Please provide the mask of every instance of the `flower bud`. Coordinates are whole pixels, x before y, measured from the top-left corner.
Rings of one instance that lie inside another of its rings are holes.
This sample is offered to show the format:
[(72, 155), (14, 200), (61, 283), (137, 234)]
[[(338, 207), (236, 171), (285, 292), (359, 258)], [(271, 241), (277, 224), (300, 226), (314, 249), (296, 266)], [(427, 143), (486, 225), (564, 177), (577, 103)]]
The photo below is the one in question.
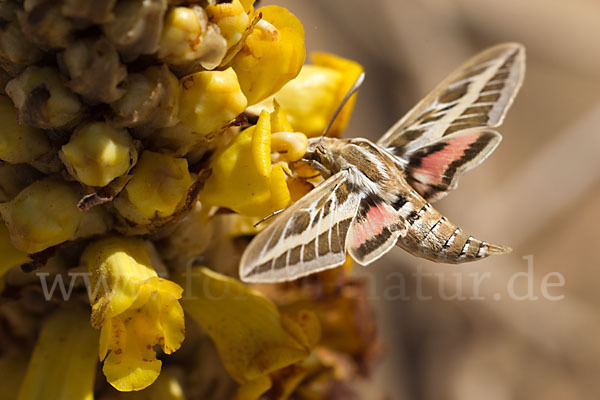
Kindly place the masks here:
[(152, 54), (158, 50), (160, 37), (163, 27), (164, 16), (167, 8), (167, 0), (121, 0), (116, 5), (113, 11), (116, 17), (101, 26), (107, 38), (112, 42), (123, 57), (124, 61), (128, 62), (133, 60), (142, 54)]
[(178, 73), (195, 72), (202, 68), (212, 70), (220, 64), (227, 50), (227, 43), (216, 25), (209, 21), (205, 10), (197, 5), (190, 7), (175, 7), (170, 9), (166, 17), (163, 31), (160, 41), (160, 47), (157, 56), (172, 66)]
[(60, 62), (64, 65), (71, 79), (68, 84), (71, 89), (93, 103), (103, 102), (110, 103), (120, 98), (126, 92), (120, 87), (127, 74), (125, 66), (120, 63), (119, 56), (112, 44), (104, 38), (94, 40), (79, 40), (69, 46), (59, 57)]
[(301, 23), (294, 15), (284, 8), (277, 6), (265, 6), (256, 11), (261, 13), (263, 19), (255, 26), (254, 30), (246, 39), (241, 50), (230, 63), (237, 75), (242, 89), (250, 105), (258, 102), (277, 92), (286, 83), (297, 76), (305, 60), (304, 30)]
[(243, 6), (239, 0), (232, 0), (234, 1), (215, 4), (209, 4), (206, 9), (211, 21), (215, 23), (219, 28), (221, 35), (227, 40), (227, 48), (231, 48), (235, 44), (241, 40), (244, 32), (250, 23), (249, 17)]
[(32, 167), (26, 164), (11, 164), (4, 162), (0, 162), (0, 203), (9, 201), (16, 196), (19, 192), (32, 183), (40, 179), (42, 175)]
[(79, 126), (71, 137), (68, 143), (61, 148), (61, 156), (70, 173), (78, 180), (86, 185), (100, 187), (108, 185), (112, 180), (127, 173), (131, 166), (133, 160), (137, 158), (137, 153), (132, 140), (126, 129), (120, 128), (115, 128), (104, 122), (95, 122)]
[(150, 136), (155, 129), (173, 126), (178, 122), (177, 114), (179, 107), (179, 81), (169, 70), (166, 65), (151, 67), (140, 73), (130, 74), (126, 82), (126, 94), (110, 106), (117, 116), (114, 121), (117, 125), (133, 128), (132, 132), (134, 136), (141, 139)]
[(20, 123), (44, 129), (60, 128), (75, 123), (80, 116), (82, 107), (77, 96), (64, 86), (57, 71), (50, 67), (43, 67), (31, 66), (24, 70), (21, 74), (6, 85), (6, 91), (19, 111), (18, 117)]
[(43, 131), (18, 123), (16, 110), (11, 101), (4, 96), (0, 96), (0, 120), (2, 123), (2, 129), (0, 129), (0, 159), (13, 164), (26, 163), (33, 163), (41, 157), (52, 150), (49, 140)]
[(40, 59), (42, 55), (39, 49), (29, 42), (21, 30), (16, 15), (16, 10), (20, 9), (16, 3), (10, 2), (4, 2), (0, 4), (0, 17), (3, 21), (2, 29), (0, 29), (0, 66), (12, 76), (18, 75), (26, 66), (36, 63)]
[[(0, 214), (8, 227), (12, 244), (19, 250), (29, 253), (36, 253), (77, 237), (79, 228), (83, 224), (86, 214), (77, 208), (81, 195), (78, 185), (49, 178), (30, 184), (9, 202), (0, 204)], [(107, 227), (103, 226), (96, 228), (85, 232), (91, 234), (99, 233)], [(87, 214), (95, 217), (101, 210), (93, 210), (96, 212)]]
[(0, 257), (0, 277), (10, 269), (20, 265), (30, 260), (26, 253), (15, 248), (10, 241), (10, 235), (8, 230), (0, 218), (0, 253), (3, 257)]
[(18, 17), (21, 28), (26, 37), (43, 48), (50, 49), (66, 48), (73, 38), (73, 32), (75, 28), (72, 21), (62, 15), (60, 2), (49, 2), (45, 0), (28, 0), (24, 2), (24, 11), (18, 12)]
[(206, 149), (210, 143), (209, 139), (205, 136), (198, 134), (188, 127), (180, 123), (174, 126), (162, 128), (154, 132), (151, 138), (151, 143), (153, 148), (157, 148), (164, 152), (169, 152), (177, 156), (185, 156), (191, 163), (189, 155), (190, 152), (196, 150)]
[(180, 110), (179, 115), (182, 123), (201, 135), (206, 135), (223, 127), (229, 122), (237, 117), (246, 108), (247, 102), (238, 82), (236, 74), (233, 69), (229, 68), (224, 71), (201, 71), (185, 77), (181, 80)]
[(61, 11), (63, 15), (77, 20), (86, 24), (99, 24), (107, 22), (114, 18), (113, 9), (117, 0), (63, 0)]
[[(144, 151), (141, 156), (134, 171), (132, 179), (125, 187), (124, 192), (117, 199), (126, 200), (145, 218), (150, 220), (156, 218), (168, 217), (184, 205), (188, 190), (193, 182), (188, 169), (188, 165), (186, 159), (178, 158), (166, 154)], [(118, 201), (115, 205), (120, 212), (121, 206)]]

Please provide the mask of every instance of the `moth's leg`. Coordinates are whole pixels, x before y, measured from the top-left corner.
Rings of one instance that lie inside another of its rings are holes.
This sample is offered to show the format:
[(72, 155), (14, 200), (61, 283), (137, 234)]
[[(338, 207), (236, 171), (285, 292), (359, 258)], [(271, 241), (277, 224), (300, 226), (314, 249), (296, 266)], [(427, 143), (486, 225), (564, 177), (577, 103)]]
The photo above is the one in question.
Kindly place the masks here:
[[(306, 163), (312, 168), (318, 171), (322, 177), (326, 179), (328, 178), (332, 175), (331, 171), (329, 169), (319, 162), (315, 160), (309, 159), (304, 159), (304, 158), (300, 160)], [(311, 177), (307, 178), (305, 179), (311, 179), (309, 178)]]

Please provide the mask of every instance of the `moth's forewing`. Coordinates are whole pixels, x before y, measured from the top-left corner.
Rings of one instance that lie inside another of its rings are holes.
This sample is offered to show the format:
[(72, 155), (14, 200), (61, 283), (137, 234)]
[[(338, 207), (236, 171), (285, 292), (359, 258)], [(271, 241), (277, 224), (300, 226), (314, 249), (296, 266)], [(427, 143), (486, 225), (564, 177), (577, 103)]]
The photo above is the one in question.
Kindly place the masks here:
[(291, 280), (316, 272), (341, 265), (346, 260), (346, 241), (348, 230), (356, 214), (360, 193), (349, 191), (348, 179), (351, 171), (343, 170), (329, 178), (282, 213), (266, 228), (251, 241), (243, 255), (240, 265), (240, 278), (247, 282), (275, 282)]
[(506, 113), (523, 81), (525, 68), (525, 48), (519, 43), (505, 43), (487, 49), (473, 57), (452, 73), (382, 136), (377, 144), (387, 148), (394, 154), (401, 157), (411, 151), (424, 146), (441, 137), (462, 130), (477, 127), (495, 127), (501, 124)]

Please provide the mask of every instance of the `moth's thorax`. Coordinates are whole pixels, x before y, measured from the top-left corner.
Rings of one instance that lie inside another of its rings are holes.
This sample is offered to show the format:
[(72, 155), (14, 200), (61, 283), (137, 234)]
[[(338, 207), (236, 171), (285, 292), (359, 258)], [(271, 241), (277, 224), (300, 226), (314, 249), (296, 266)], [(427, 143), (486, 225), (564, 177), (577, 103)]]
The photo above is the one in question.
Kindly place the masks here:
[(368, 140), (360, 138), (344, 139), (325, 138), (314, 138), (309, 141), (308, 149), (304, 157), (306, 161), (312, 164), (315, 168), (332, 175), (344, 169), (351, 168), (356, 168), (372, 180), (377, 180), (383, 178), (382, 176), (389, 167), (387, 160), (379, 147)]

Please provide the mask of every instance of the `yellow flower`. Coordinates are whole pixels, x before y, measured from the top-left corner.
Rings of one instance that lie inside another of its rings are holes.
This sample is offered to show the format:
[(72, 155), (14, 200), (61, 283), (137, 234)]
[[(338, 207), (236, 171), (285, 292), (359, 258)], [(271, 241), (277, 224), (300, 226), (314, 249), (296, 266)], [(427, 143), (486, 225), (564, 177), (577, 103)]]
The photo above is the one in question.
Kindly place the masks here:
[(94, 383), (96, 375), (97, 362), (98, 336), (97, 332), (89, 326), (87, 312), (71, 309), (63, 309), (54, 313), (45, 321), (37, 342), (20, 389), (18, 400), (31, 400), (44, 399), (67, 400), (77, 399), (86, 400), (93, 400)]
[(240, 87), (237, 76), (233, 69), (229, 68), (224, 71), (202, 71), (184, 77), (181, 81), (180, 105), (179, 116), (182, 123), (200, 135), (206, 135), (225, 126), (243, 112), (247, 105), (247, 101)]
[(237, 74), (242, 89), (250, 105), (258, 102), (277, 92), (286, 83), (297, 76), (305, 60), (304, 30), (302, 24), (294, 15), (284, 8), (272, 5), (263, 7), (254, 12), (262, 14), (262, 19), (247, 38), (241, 50), (232, 61), (231, 65)]
[(138, 162), (132, 178), (125, 187), (124, 191), (115, 201), (115, 206), (120, 213), (127, 218), (140, 223), (147, 223), (154, 218), (168, 217), (183, 206), (192, 181), (188, 168), (187, 160), (166, 154), (144, 151)]
[(289, 155), (301, 157), (306, 150), (307, 140), (302, 133), (287, 133), (283, 135), (272, 134), (272, 126), (280, 128), (290, 126), (277, 111), (270, 116), (268, 112), (263, 112), (256, 125), (242, 131), (223, 152), (217, 155), (211, 165), (212, 169), (212, 174), (206, 183), (200, 197), (207, 204), (229, 208), (243, 215), (263, 217), (271, 212), (281, 209), (287, 206), (291, 200), (283, 164), (272, 165), (271, 159), (272, 145), (276, 145), (276, 151), (286, 151)]
[(306, 359), (319, 340), (320, 334), (320, 327), (315, 315), (309, 311), (303, 310), (291, 315), (280, 314), (274, 304), (258, 292), (247, 287), (237, 280), (224, 276), (205, 268), (194, 268), (181, 275), (178, 282), (187, 288), (183, 303), (184, 309), (208, 334), (214, 342), (225, 367), (232, 377), (241, 385), (234, 399), (242, 400), (255, 400), (272, 386), (270, 374)]
[[(323, 132), (343, 98), (363, 71), (363, 67), (356, 62), (325, 53), (314, 53), (312, 57), (314, 64), (304, 66), (297, 77), (284, 86), (274, 97), (288, 116), (295, 129), (304, 133), (309, 137), (320, 136)], [(354, 106), (355, 94), (343, 108), (333, 124), (329, 132), (329, 136), (339, 137), (347, 125)], [(258, 113), (263, 110), (268, 110), (272, 108), (273, 98), (269, 98), (250, 108), (251, 112)]]
[(162, 363), (157, 359), (153, 347), (159, 345), (165, 353), (170, 354), (179, 348), (184, 338), (185, 330), (183, 310), (177, 300), (181, 298), (182, 290), (178, 285), (170, 281), (159, 278), (152, 265), (143, 240), (129, 237), (110, 237), (93, 242), (87, 247), (82, 256), (82, 264), (86, 266), (92, 275), (90, 281), (90, 295), (92, 307), (91, 323), (93, 327), (101, 329), (99, 353), (100, 360), (104, 360), (103, 371), (109, 383), (120, 391), (141, 390), (153, 383), (159, 375)]

